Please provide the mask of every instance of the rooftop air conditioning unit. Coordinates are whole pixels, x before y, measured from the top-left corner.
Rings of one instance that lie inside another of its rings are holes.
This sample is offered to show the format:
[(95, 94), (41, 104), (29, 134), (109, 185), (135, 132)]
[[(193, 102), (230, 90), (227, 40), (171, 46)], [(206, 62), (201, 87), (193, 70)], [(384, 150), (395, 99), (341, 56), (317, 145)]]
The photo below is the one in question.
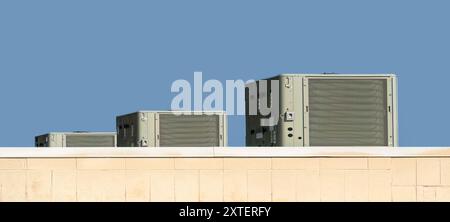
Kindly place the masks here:
[[(294, 147), (315, 146), (398, 146), (397, 103), (397, 86), (395, 74), (358, 75), (338, 74), (283, 74), (266, 80), (279, 80), (279, 98), (273, 98), (270, 81), (267, 81), (267, 93), (261, 93), (257, 91), (250, 91), (252, 85), (247, 85), (246, 92), (246, 142), (247, 146), (290, 146)], [(274, 99), (279, 99), (279, 115), (278, 122), (269, 126), (261, 124), (261, 118), (268, 118), (259, 113), (261, 100), (268, 100), (267, 104), (272, 104)], [(249, 115), (248, 108), (251, 100), (256, 98), (259, 115)], [(261, 81), (252, 82), (254, 88), (261, 89)]]
[(227, 146), (227, 121), (225, 112), (195, 112), (173, 111), (141, 111), (117, 117), (116, 122), (119, 147), (220, 147)]
[(116, 133), (112, 132), (86, 132), (76, 131), (74, 132), (53, 132), (35, 137), (35, 146), (38, 147), (116, 147)]

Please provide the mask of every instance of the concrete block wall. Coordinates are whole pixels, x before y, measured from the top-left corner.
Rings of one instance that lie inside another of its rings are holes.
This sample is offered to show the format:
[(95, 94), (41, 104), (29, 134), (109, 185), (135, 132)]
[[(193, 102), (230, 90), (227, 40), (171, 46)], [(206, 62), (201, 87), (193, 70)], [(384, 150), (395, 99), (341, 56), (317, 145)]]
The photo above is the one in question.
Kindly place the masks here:
[[(119, 157), (104, 155), (87, 154), (79, 155), (84, 151), (69, 152), (65, 155), (63, 150), (57, 155), (46, 157), (44, 151), (37, 154), (33, 151), (18, 151), (20, 155), (0, 154), (0, 201), (223, 201), (400, 201), (450, 201), (450, 157), (446, 155), (381, 155), (342, 155), (304, 155), (291, 153), (271, 156), (266, 153), (259, 155), (231, 155), (211, 154), (205, 155), (168, 154), (166, 149), (159, 155), (151, 154), (127, 155), (120, 153)], [(119, 152), (111, 148), (111, 153)]]

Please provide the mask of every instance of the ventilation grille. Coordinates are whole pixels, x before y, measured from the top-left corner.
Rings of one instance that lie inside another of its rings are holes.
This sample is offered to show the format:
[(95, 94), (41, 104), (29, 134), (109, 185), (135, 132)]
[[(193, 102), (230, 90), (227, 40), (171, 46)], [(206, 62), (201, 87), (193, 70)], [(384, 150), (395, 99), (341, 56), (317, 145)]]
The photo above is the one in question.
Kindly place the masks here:
[(387, 84), (386, 80), (382, 79), (309, 79), (309, 110), (310, 146), (388, 146), (387, 133), (387, 96), (386, 92)]
[(190, 147), (205, 147), (218, 146), (220, 145), (219, 130), (219, 115), (184, 115), (164, 114), (160, 114), (160, 146), (165, 147), (179, 147), (183, 146)]
[(115, 137), (112, 135), (67, 135), (66, 138), (66, 147), (115, 147)]

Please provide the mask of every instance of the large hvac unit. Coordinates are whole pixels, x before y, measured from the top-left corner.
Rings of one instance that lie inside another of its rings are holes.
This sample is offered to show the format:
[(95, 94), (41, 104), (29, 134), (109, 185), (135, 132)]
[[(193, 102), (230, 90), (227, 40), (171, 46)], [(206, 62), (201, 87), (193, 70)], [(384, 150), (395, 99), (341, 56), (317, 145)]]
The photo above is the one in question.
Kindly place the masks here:
[(225, 112), (190, 112), (168, 111), (141, 111), (117, 117), (116, 122), (119, 147), (220, 147), (227, 146), (227, 121)]
[[(246, 142), (247, 146), (290, 146), (294, 147), (309, 146), (398, 146), (397, 105), (397, 86), (395, 74), (359, 75), (337, 74), (284, 74), (265, 80), (274, 80), (278, 80), (279, 98), (274, 98), (272, 90), (270, 81), (265, 82), (266, 87), (262, 87), (261, 81), (248, 84), (246, 90)], [(273, 124), (261, 123), (262, 118), (267, 120), (268, 116), (262, 116), (259, 111), (256, 115), (249, 115), (249, 105), (257, 100), (258, 111), (261, 105), (261, 101), (266, 100), (269, 105), (274, 104), (274, 99), (279, 100), (279, 120)], [(267, 93), (258, 92), (262, 88), (267, 88)], [(252, 87), (257, 89), (256, 93)]]
[(83, 132), (77, 131), (75, 132), (53, 132), (35, 137), (35, 146), (38, 147), (116, 147), (116, 133), (112, 132)]

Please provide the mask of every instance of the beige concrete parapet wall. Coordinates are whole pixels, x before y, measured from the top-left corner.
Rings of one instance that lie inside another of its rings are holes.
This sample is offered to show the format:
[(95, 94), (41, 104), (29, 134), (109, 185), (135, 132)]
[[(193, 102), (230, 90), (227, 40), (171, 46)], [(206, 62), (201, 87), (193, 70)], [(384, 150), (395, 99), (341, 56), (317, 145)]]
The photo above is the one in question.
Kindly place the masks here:
[(0, 201), (450, 201), (450, 148), (369, 148), (365, 147), (339, 148), (326, 148), (317, 147), (313, 148), (74, 148), (0, 148)]

